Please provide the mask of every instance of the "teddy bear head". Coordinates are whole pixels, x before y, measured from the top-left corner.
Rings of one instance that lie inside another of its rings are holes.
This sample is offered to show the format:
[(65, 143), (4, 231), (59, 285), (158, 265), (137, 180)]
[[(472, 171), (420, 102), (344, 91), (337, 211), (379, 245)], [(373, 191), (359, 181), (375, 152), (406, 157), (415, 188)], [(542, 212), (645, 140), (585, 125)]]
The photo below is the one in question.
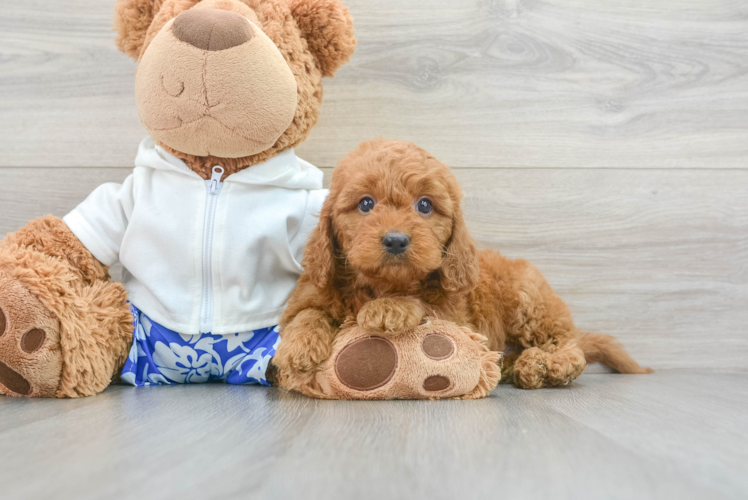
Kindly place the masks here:
[(303, 141), (317, 120), (322, 97), (322, 77), (332, 76), (350, 57), (356, 45), (350, 12), (337, 0), (117, 0), (114, 23), (119, 50), (139, 61), (135, 82), (137, 104), (142, 123), (157, 143), (185, 161), (193, 170), (207, 178), (213, 165), (221, 165), (229, 174), (263, 161)]

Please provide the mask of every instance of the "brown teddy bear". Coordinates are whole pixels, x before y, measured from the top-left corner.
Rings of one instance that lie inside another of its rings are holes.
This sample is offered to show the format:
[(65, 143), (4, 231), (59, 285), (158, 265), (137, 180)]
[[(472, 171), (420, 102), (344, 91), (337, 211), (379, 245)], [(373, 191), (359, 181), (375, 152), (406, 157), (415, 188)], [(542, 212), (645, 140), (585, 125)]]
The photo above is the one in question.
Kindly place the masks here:
[[(259, 379), (278, 339), (276, 323), (300, 272), (301, 251), (327, 191), (322, 189), (322, 172), (295, 156), (292, 149), (304, 140), (317, 120), (322, 97), (322, 78), (332, 76), (350, 57), (356, 45), (350, 13), (338, 0), (118, 0), (114, 18), (118, 48), (140, 62), (135, 79), (137, 103), (142, 122), (152, 136), (141, 143), (134, 172), (122, 185), (104, 184), (63, 220), (50, 216), (38, 219), (0, 242), (0, 393), (36, 397), (75, 397), (100, 393), (128, 360), (134, 361), (146, 350), (147, 369), (137, 362), (123, 378), (137, 384), (203, 381), (232, 376), (245, 382)], [(124, 285), (109, 281), (108, 267), (120, 260), (125, 268)], [(143, 333), (142, 345), (132, 339)]]
[[(316, 223), (327, 191), (322, 188), (322, 172), (296, 156), (293, 148), (304, 140), (317, 120), (322, 97), (322, 77), (330, 77), (351, 55), (356, 44), (350, 12), (337, 0), (118, 0), (115, 15), (118, 48), (139, 62), (135, 83), (139, 115), (150, 136), (140, 144), (133, 173), (121, 184), (104, 184), (63, 219), (49, 216), (38, 219), (0, 241), (0, 394), (32, 397), (76, 397), (97, 394), (117, 378), (133, 386), (216, 381), (240, 384), (286, 381), (285, 387), (297, 388), (294, 375), (267, 369), (280, 342), (278, 320), (300, 274), (303, 248)], [(338, 369), (319, 374), (317, 395), (324, 397), (366, 398), (430, 397), (420, 386), (423, 372), (445, 346), (452, 346), (448, 358), (439, 358), (441, 365), (451, 367), (455, 384), (441, 396), (484, 395), (498, 378), (497, 373), (485, 384), (485, 357), (496, 373), (496, 357), (471, 339), (472, 334), (451, 324), (428, 324), (397, 340), (402, 357), (400, 370), (385, 375), (368, 370), (367, 356), (384, 353), (385, 368), (394, 348), (386, 339), (359, 338), (355, 325), (340, 337), (341, 350), (334, 353)], [(371, 382), (381, 376), (394, 377), (390, 392), (372, 391)], [(119, 261), (124, 266), (123, 284), (110, 281), (108, 267)]]

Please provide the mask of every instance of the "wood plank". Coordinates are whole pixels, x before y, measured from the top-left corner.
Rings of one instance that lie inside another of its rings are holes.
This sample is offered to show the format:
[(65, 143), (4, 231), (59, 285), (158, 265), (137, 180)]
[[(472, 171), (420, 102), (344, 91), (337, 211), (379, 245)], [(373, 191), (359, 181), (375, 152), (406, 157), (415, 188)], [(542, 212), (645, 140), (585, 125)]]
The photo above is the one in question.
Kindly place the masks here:
[(133, 168), (0, 168), (0, 184), (3, 190), (0, 200), (0, 235), (4, 236), (7, 232), (14, 231), (26, 224), (29, 220), (49, 214), (61, 217), (77, 206), (81, 202), (99, 185), (109, 182), (121, 183), (132, 172)]
[(745, 376), (732, 373), (705, 375), (695, 370), (684, 372), (672, 372), (650, 378), (617, 376), (602, 383), (599, 377), (582, 377), (570, 393), (552, 392), (531, 395), (530, 399), (541, 400), (555, 410), (596, 431), (627, 449), (677, 463), (677, 469), (706, 487), (719, 491), (734, 498), (744, 497), (748, 487), (748, 437), (744, 431), (748, 425), (745, 409), (748, 402), (748, 385)]
[[(743, 66), (748, 53), (748, 4), (739, 0), (694, 0), (647, 2), (632, 0), (460, 1), (436, 0), (426, 5), (417, 0), (347, 1), (356, 19), (359, 47), (351, 63), (327, 82), (321, 121), (300, 150), (307, 159), (321, 166), (332, 166), (361, 141), (379, 136), (414, 140), (453, 167), (745, 168), (748, 149), (748, 76)], [(7, 5), (0, 12), (0, 87), (4, 91), (0, 106), (0, 166), (128, 166), (144, 133), (134, 102), (133, 77), (136, 65), (115, 50), (110, 25), (114, 0), (28, 0)]]
[[(460, 169), (455, 172), (466, 194), (464, 208), (469, 227), (482, 246), (499, 250), (510, 257), (525, 258), (536, 264), (570, 306), (578, 325), (584, 330), (616, 334), (639, 361), (654, 368), (697, 367), (719, 370), (746, 370), (748, 353), (748, 220), (748, 171), (589, 170), (571, 169)], [(130, 169), (92, 168), (48, 168), (44, 169), (0, 168), (0, 185), (14, 187), (0, 198), (0, 234), (17, 229), (31, 219), (49, 212), (62, 217), (101, 182), (123, 180)], [(332, 169), (325, 169), (328, 184)]]
[(0, 478), (5, 496), (15, 497), (109, 498), (242, 497), (275, 498), (488, 498), (500, 493), (508, 498), (741, 498), (747, 493), (745, 439), (748, 423), (739, 408), (705, 395), (724, 388), (734, 392), (745, 383), (745, 375), (732, 375), (731, 382), (719, 375), (704, 373), (684, 378), (686, 372), (676, 371), (643, 376), (587, 375), (567, 388), (525, 391), (502, 385), (487, 399), (476, 401), (439, 401), (344, 402), (318, 401), (272, 389), (215, 384), (148, 388), (111, 387), (101, 396), (74, 402), (54, 417), (23, 422), (23, 413), (33, 413), (36, 406), (54, 407), (65, 402), (0, 398), (0, 412), (14, 419), (12, 430), (0, 431), (4, 452), (0, 457)]
[(492, 1), (430, 2), (427, 9), (422, 2), (394, 0), (373, 3), (363, 0), (349, 3), (356, 18), (360, 45), (351, 65), (343, 69), (339, 81), (327, 86), (335, 94), (327, 101), (320, 125), (300, 150), (326, 166), (362, 141), (379, 135), (414, 141), (453, 167), (508, 167), (745, 168), (748, 148), (748, 78), (742, 66), (748, 51), (748, 5), (738, 1), (641, 2), (630, 0), (579, 1), (555, 0), (532, 2), (514, 0)]
[(0, 166), (130, 166), (137, 150), (138, 143), (146, 133), (139, 121), (134, 96), (135, 63), (115, 49), (112, 22), (115, 0), (64, 0), (57, 2), (31, 1), (5, 6), (0, 13), (0, 44), (3, 48), (3, 57), (0, 61), (0, 87), (3, 91), (0, 108), (3, 118), (0, 128)]

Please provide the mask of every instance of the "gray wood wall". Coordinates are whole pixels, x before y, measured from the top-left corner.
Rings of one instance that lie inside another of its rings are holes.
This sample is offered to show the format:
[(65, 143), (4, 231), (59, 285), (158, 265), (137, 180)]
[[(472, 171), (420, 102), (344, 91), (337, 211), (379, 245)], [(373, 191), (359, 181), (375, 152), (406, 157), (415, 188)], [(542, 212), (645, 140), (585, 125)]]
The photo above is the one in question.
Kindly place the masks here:
[[(321, 121), (298, 154), (330, 172), (338, 160), (361, 141), (378, 136), (412, 140), (454, 168), (466, 192), (466, 218), (480, 244), (534, 261), (569, 304), (581, 328), (616, 334), (642, 363), (658, 368), (697, 367), (721, 370), (748, 369), (748, 3), (741, 0), (459, 0), (348, 0), (356, 22), (359, 47), (351, 63), (327, 82)], [(145, 131), (139, 123), (133, 92), (134, 63), (116, 51), (110, 27), (114, 0), (28, 0), (4, 3), (0, 15), (0, 234), (14, 230), (31, 218), (48, 213), (63, 215), (100, 183), (124, 179)]]

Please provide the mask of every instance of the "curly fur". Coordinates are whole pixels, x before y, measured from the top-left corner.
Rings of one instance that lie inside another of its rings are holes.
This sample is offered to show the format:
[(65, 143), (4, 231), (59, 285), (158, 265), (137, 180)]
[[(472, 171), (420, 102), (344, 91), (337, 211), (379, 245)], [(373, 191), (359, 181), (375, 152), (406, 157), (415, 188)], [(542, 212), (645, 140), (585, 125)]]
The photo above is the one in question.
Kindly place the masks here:
[[(524, 260), (511, 260), (489, 250), (477, 251), (463, 219), (460, 204), (462, 193), (451, 171), (426, 152), (411, 143), (379, 139), (365, 143), (341, 161), (333, 175), (329, 196), (321, 212), (320, 222), (307, 244), (303, 264), (305, 270), (281, 320), (282, 332), (299, 315), (314, 311), (322, 323), (305, 325), (307, 334), (296, 333), (292, 339), (285, 338), (282, 348), (296, 351), (295, 365), (284, 364), (284, 358), (275, 361), (282, 372), (303, 365), (305, 373), (313, 370), (316, 359), (303, 359), (305, 351), (325, 352), (326, 348), (315, 343), (328, 341), (329, 336), (315, 333), (324, 324), (325, 332), (356, 316), (360, 326), (384, 333), (404, 331), (425, 316), (446, 319), (469, 327), (486, 336), (491, 350), (502, 351), (507, 342), (521, 346), (524, 350), (505, 371), (517, 386), (528, 389), (566, 384), (581, 374), (586, 365), (585, 352), (591, 361), (601, 361), (624, 373), (647, 373), (620, 346), (601, 336), (582, 335), (573, 323), (570, 312), (536, 268)], [(384, 250), (381, 239), (389, 231), (403, 232), (411, 238), (406, 253), (393, 257)], [(425, 196), (433, 202), (433, 213), (424, 216), (415, 210), (416, 201)], [(371, 213), (363, 214), (358, 209), (358, 203), (366, 195), (377, 202)], [(289, 344), (304, 340), (305, 347), (297, 350)]]

